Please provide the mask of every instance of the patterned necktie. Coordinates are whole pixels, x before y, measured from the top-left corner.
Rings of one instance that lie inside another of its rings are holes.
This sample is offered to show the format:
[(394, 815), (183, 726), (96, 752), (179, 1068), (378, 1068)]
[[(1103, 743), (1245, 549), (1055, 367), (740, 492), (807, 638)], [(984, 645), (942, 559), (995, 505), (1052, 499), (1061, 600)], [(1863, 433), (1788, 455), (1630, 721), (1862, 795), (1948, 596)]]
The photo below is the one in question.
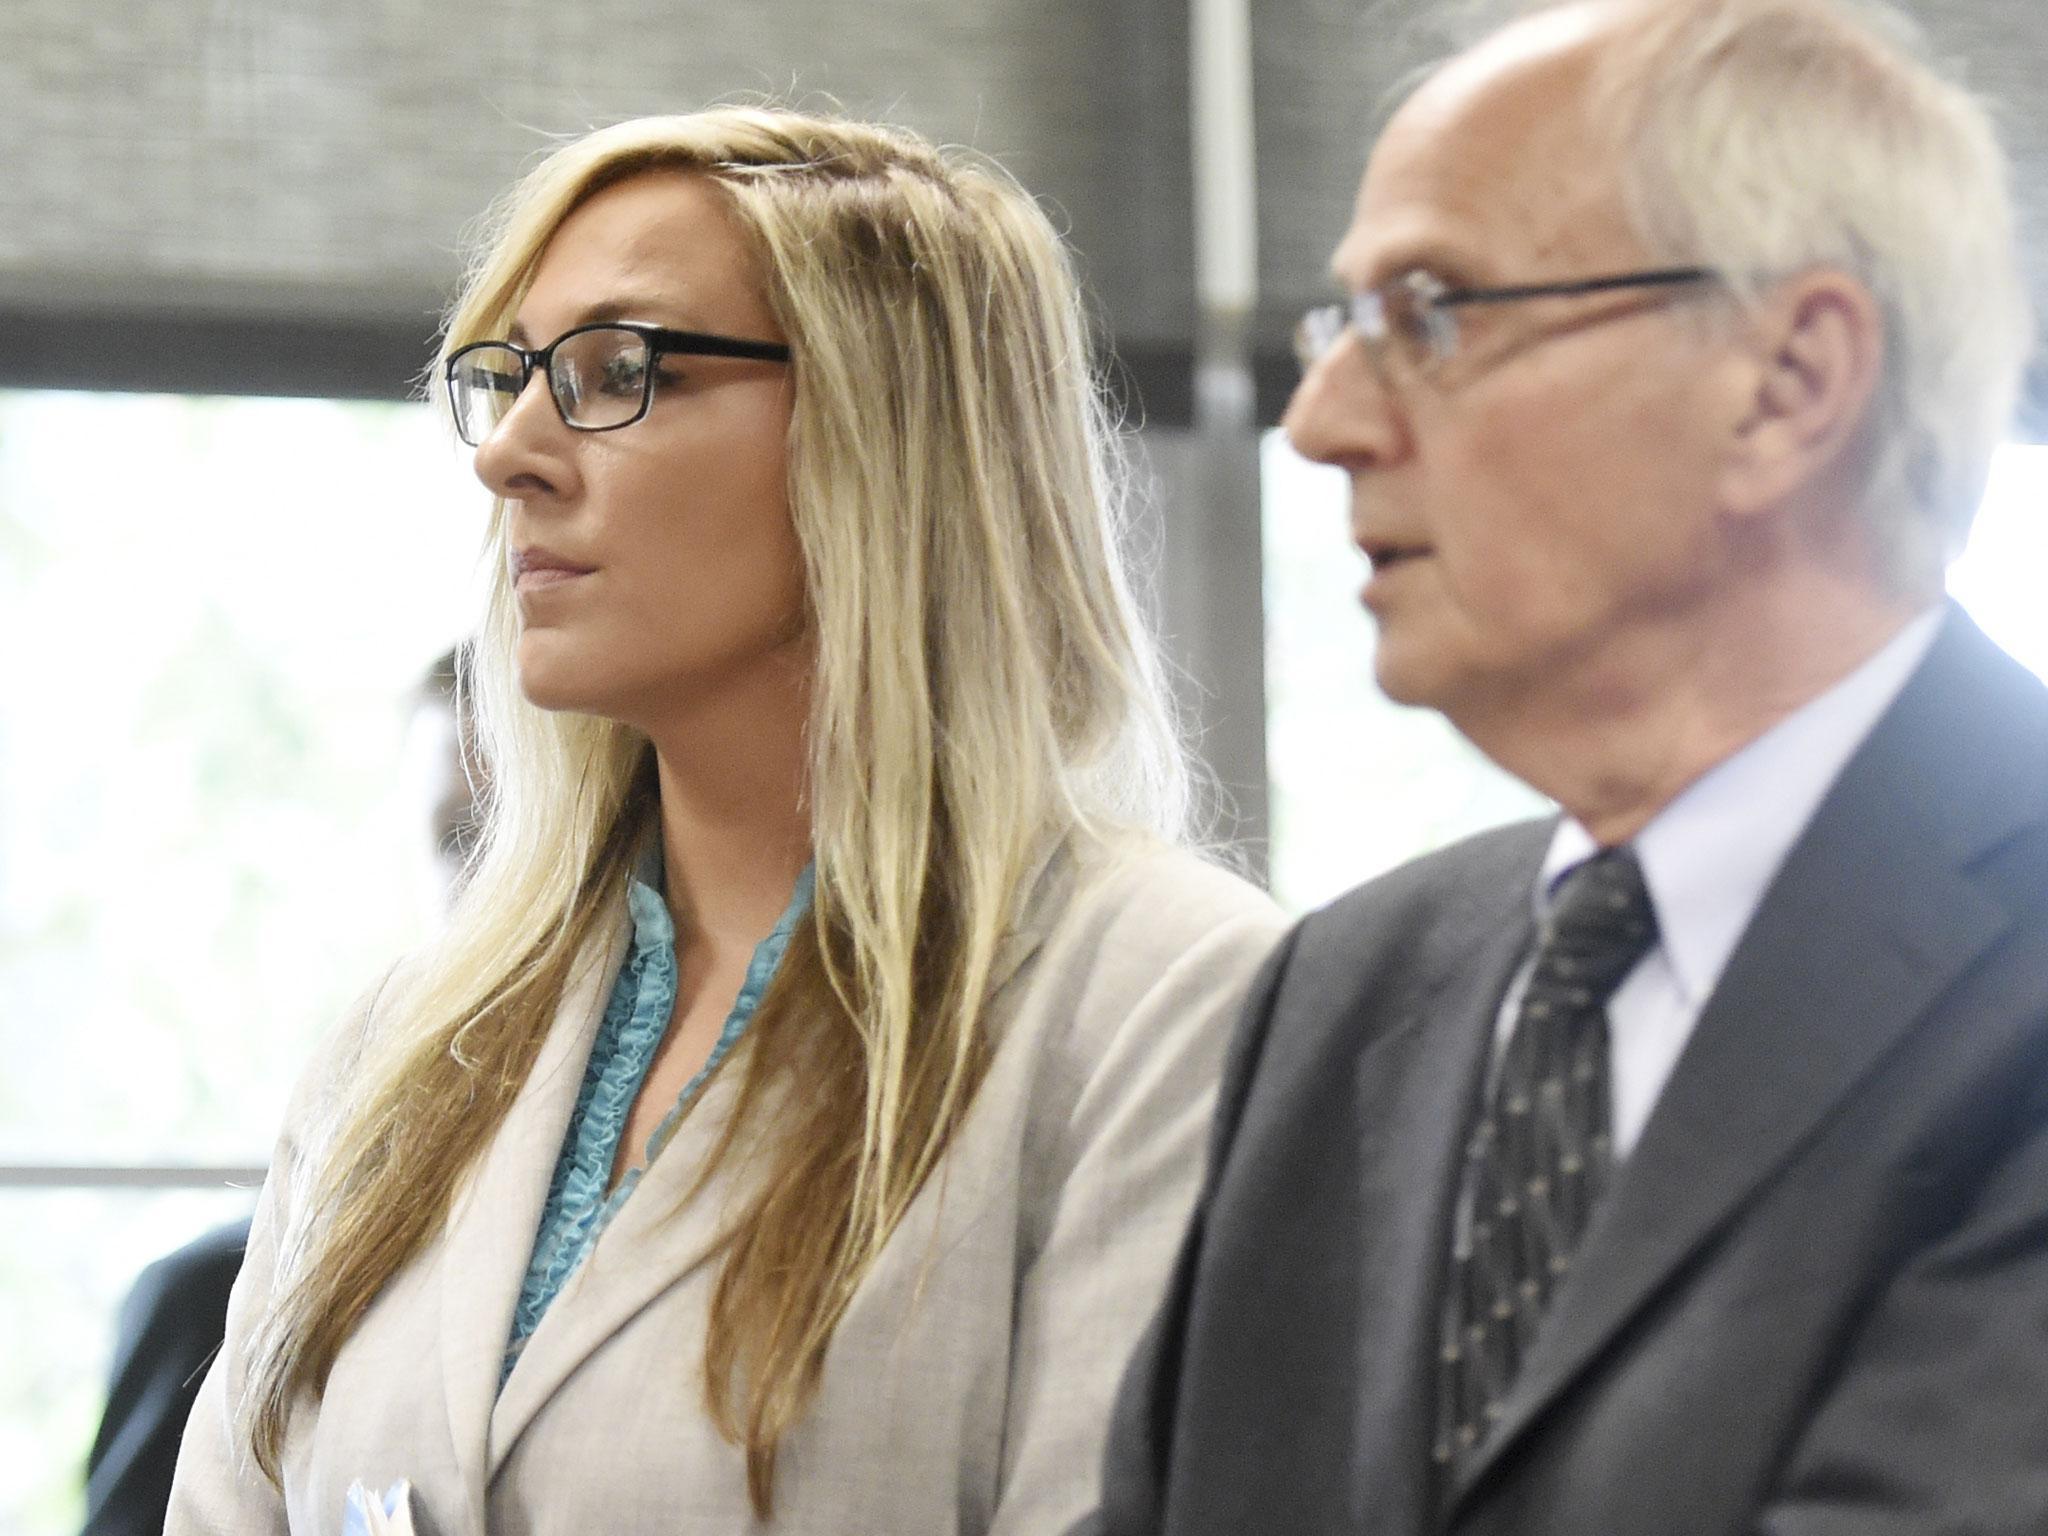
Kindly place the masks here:
[(1634, 851), (1624, 847), (1604, 851), (1569, 871), (1557, 890), (1489, 1097), (1467, 1145), (1458, 1232), (1450, 1265), (1440, 1343), (1434, 1462), (1446, 1475), (1483, 1440), (1522, 1364), (1554, 1289), (1561, 1282), (1607, 1180), (1612, 1161), (1607, 1000), (1657, 939), (1655, 916)]

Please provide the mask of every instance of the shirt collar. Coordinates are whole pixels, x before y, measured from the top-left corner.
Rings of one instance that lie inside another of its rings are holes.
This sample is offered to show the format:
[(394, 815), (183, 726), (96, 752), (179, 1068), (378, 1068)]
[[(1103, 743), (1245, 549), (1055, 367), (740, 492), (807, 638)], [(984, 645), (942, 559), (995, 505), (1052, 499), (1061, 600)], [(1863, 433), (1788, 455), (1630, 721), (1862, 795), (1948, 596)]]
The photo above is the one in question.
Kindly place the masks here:
[[(676, 936), (673, 918), (662, 892), (665, 865), (661, 840), (658, 836), (650, 838), (637, 857), (628, 885), (627, 902), (633, 928), (632, 949), (635, 956), (653, 949), (673, 950)], [(759, 971), (761, 986), (776, 969), (797, 925), (810, 908), (815, 886), (815, 864), (807, 862), (796, 880), (789, 902), (772, 930), (757, 947), (748, 971), (750, 984)]]
[[(1773, 877), (1840, 772), (1932, 645), (1944, 611), (1938, 607), (1914, 619), (1857, 669), (1700, 777), (1654, 817), (1633, 841), (1658, 918), (1660, 943), (1686, 1001), (1696, 1009), (1712, 990)], [(1539, 920), (1564, 874), (1598, 850), (1593, 837), (1574, 819), (1561, 820), (1541, 869), (1536, 896)]]
[(655, 948), (673, 949), (675, 938), (673, 919), (662, 893), (664, 858), (661, 839), (658, 834), (645, 839), (628, 882), (627, 900), (633, 928), (632, 946), (636, 954)]

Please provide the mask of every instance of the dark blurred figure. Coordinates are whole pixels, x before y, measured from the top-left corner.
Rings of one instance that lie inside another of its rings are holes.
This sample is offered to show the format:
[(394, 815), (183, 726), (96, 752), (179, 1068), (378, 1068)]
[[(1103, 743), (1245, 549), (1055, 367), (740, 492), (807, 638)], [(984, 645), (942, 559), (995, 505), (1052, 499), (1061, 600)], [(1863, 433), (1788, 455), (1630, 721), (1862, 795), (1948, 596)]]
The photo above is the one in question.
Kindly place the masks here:
[(208, 1362), (222, 1340), (229, 1294), (249, 1236), (248, 1218), (218, 1228), (144, 1269), (122, 1305), (107, 1406), (88, 1460), (86, 1536), (157, 1536), (161, 1531), (182, 1430)]
[[(87, 1462), (87, 1508), (83, 1536), (161, 1536), (183, 1430), (207, 1367), (223, 1339), (228, 1301), (248, 1240), (250, 1221), (246, 1218), (223, 1225), (146, 1267), (121, 1306), (106, 1409)], [(467, 645), (448, 650), (432, 664), (414, 694), (400, 765), (407, 795), (421, 808), (430, 838), (422, 861), (442, 903), (453, 898), (476, 840), (475, 786), (482, 783), (466, 703)]]

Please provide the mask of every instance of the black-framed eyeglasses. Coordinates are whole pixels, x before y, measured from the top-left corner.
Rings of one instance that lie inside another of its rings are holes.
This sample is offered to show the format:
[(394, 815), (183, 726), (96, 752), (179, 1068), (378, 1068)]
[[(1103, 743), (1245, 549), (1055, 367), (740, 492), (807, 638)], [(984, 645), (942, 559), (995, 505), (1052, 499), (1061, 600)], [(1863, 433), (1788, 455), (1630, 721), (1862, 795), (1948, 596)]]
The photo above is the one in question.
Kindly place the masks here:
[(1295, 353), (1304, 370), (1323, 359), (1349, 329), (1355, 332), (1374, 355), (1424, 375), (1444, 365), (1456, 355), (1460, 340), (1458, 308), (1627, 290), (1677, 287), (1715, 281), (1719, 274), (1705, 267), (1680, 267), (1615, 274), (1567, 281), (1499, 287), (1453, 287), (1428, 271), (1414, 270), (1350, 296), (1347, 301), (1310, 309), (1295, 330)]
[(591, 432), (614, 430), (642, 419), (650, 408), (658, 375), (656, 360), (665, 353), (787, 362), (792, 354), (786, 344), (665, 328), (639, 322), (619, 321), (578, 325), (537, 350), (503, 340), (482, 340), (460, 347), (446, 359), (445, 378), (456, 429), (466, 445), (479, 446), (522, 394), (535, 370), (543, 371), (561, 419), (572, 429)]

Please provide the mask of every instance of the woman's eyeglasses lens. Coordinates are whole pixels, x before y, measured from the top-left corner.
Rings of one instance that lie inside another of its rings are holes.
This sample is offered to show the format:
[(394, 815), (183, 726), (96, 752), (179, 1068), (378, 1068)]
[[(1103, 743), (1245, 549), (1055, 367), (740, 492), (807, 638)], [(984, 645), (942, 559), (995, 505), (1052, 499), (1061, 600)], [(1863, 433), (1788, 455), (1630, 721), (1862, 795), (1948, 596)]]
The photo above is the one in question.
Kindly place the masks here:
[[(605, 430), (635, 421), (646, 409), (652, 355), (646, 336), (622, 327), (598, 327), (569, 334), (556, 343), (549, 361), (549, 387), (564, 422), (580, 430)], [(480, 445), (510, 409), (525, 386), (528, 372), (524, 357), (511, 347), (486, 343), (464, 350), (452, 361), (449, 377), (451, 403), (459, 435), (471, 446)]]
[(552, 389), (566, 423), (585, 430), (604, 430), (634, 421), (645, 408), (651, 356), (646, 337), (624, 328), (597, 328), (565, 336), (554, 352), (550, 372)]
[(525, 361), (518, 353), (504, 347), (485, 345), (465, 350), (452, 361), (448, 377), (451, 405), (457, 430), (464, 442), (472, 446), (480, 445), (506, 413), (524, 386), (527, 371)]

